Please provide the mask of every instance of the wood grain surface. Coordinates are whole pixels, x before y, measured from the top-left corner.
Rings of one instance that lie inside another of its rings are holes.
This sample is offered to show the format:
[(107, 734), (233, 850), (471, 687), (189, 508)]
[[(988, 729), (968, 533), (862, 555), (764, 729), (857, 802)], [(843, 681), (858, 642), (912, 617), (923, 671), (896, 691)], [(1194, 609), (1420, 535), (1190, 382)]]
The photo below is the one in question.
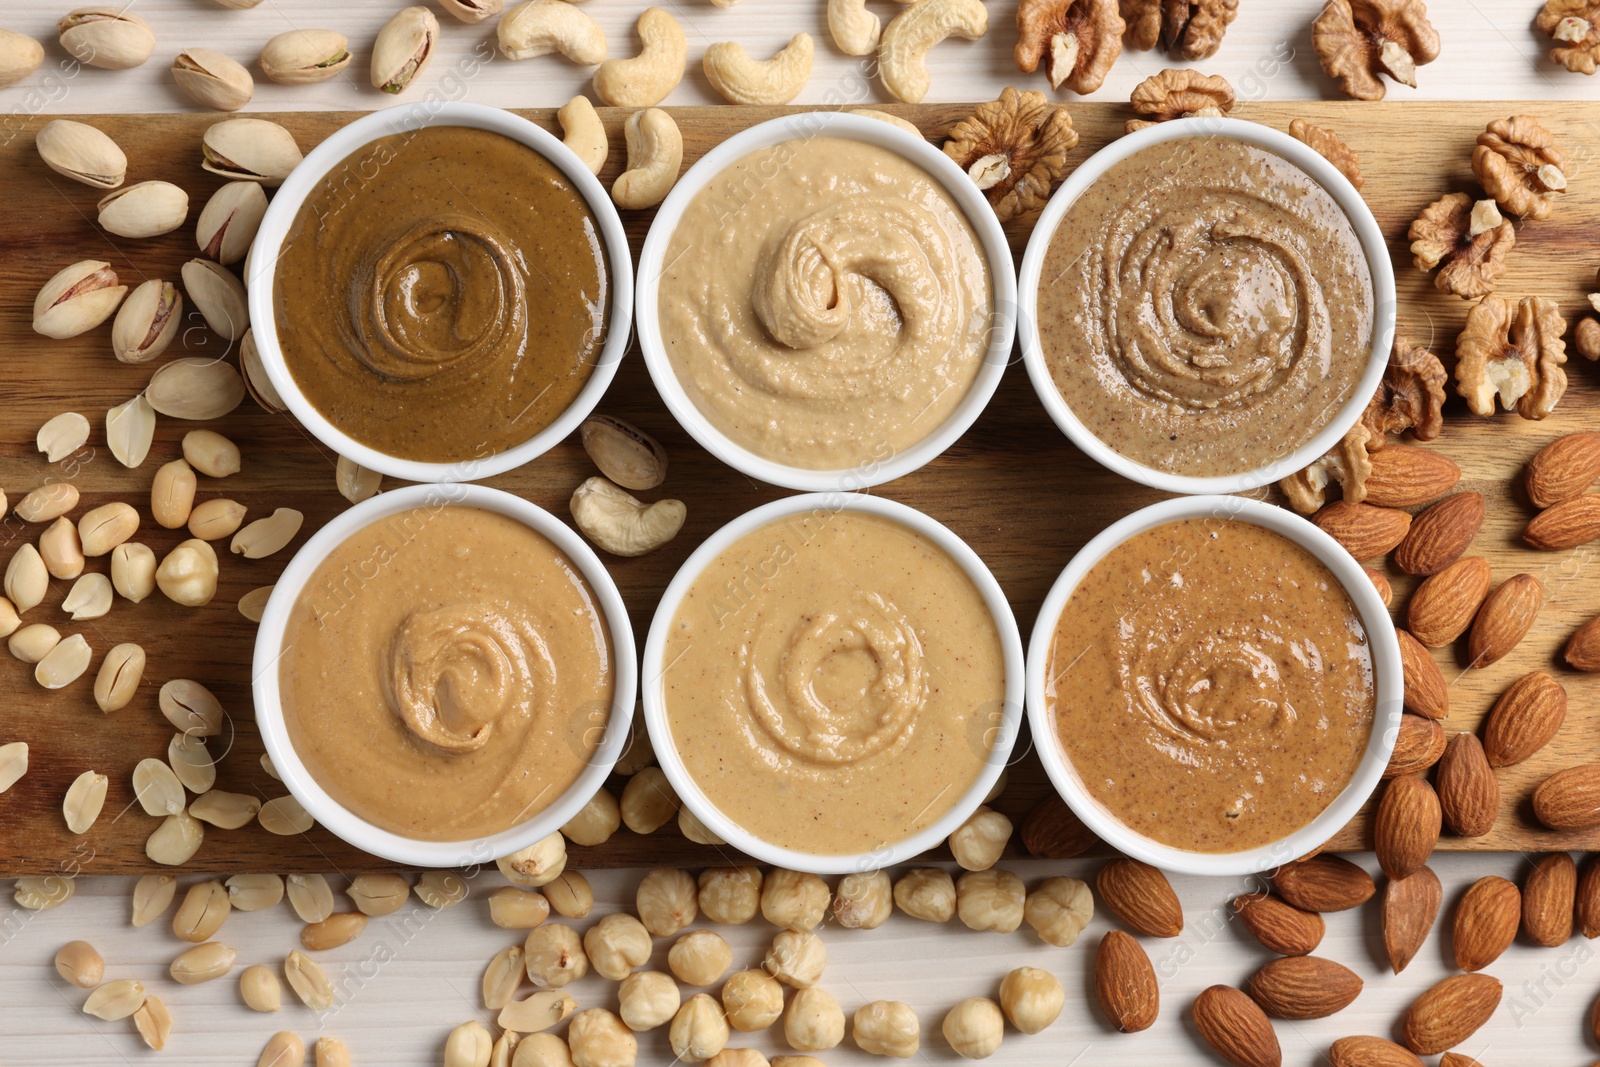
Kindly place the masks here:
[[(91, 675), (57, 693), (38, 688), (25, 665), (0, 656), (0, 742), (26, 740), (32, 751), (31, 772), (0, 799), (0, 876), (50, 872), (125, 873), (151, 869), (142, 844), (158, 823), (133, 804), (129, 775), (139, 758), (164, 755), (172, 729), (156, 708), (156, 691), (167, 678), (190, 677), (212, 686), (229, 711), (229, 727), (214, 742), (221, 788), (273, 797), (285, 791), (262, 771), (248, 688), (253, 626), (232, 608), (243, 593), (272, 582), (294, 548), (345, 504), (332, 487), (335, 457), (286, 417), (269, 416), (249, 403), (213, 425), (241, 445), (245, 470), (224, 482), (203, 478), (199, 500), (225, 495), (246, 504), (252, 518), (289, 505), (306, 512), (306, 528), (278, 558), (248, 561), (224, 553), (218, 597), (204, 610), (182, 609), (158, 595), (85, 625), (67, 622), (57, 608), (70, 583), (54, 582), (48, 600), (26, 618), (84, 634), (97, 652)], [(87, 257), (109, 260), (125, 281), (177, 277), (180, 264), (195, 255), (192, 222), (219, 181), (198, 168), (200, 137), (211, 115), (93, 116), (128, 151), (130, 181), (159, 178), (180, 182), (192, 195), (189, 225), (150, 242), (113, 240), (94, 226), (96, 191), (60, 178), (42, 165), (31, 145), (38, 118), (0, 148), (0, 344), (5, 382), (0, 418), (0, 484), (12, 500), (45, 481), (71, 481), (82, 493), (81, 509), (123, 499), (147, 511), (150, 478), (195, 424), (162, 419), (149, 458), (140, 470), (124, 470), (104, 448), (103, 412), (141, 390), (153, 368), (118, 364), (109, 353), (109, 324), (71, 341), (49, 341), (31, 332), (31, 303), (40, 286), (62, 265)], [(1390, 241), (1399, 280), (1401, 326), (1448, 358), (1468, 305), (1438, 292), (1410, 263), (1404, 234), (1412, 216), (1443, 192), (1473, 188), (1469, 159), (1474, 136), (1488, 120), (1518, 111), (1536, 114), (1575, 158), (1570, 190), (1551, 220), (1522, 224), (1501, 293), (1556, 297), (1569, 317), (1583, 313), (1599, 255), (1591, 251), (1600, 223), (1600, 191), (1588, 173), (1600, 140), (1583, 104), (1243, 104), (1235, 114), (1284, 129), (1295, 116), (1337, 129), (1361, 154), (1367, 199)], [(1485, 838), (1441, 841), (1442, 848), (1533, 850), (1600, 846), (1600, 832), (1553, 834), (1534, 827), (1526, 797), (1548, 773), (1592, 759), (1600, 723), (1592, 682), (1559, 665), (1558, 650), (1574, 627), (1600, 609), (1600, 579), (1593, 547), (1546, 555), (1522, 548), (1519, 533), (1533, 511), (1521, 489), (1521, 467), (1549, 439), (1593, 424), (1600, 405), (1596, 368), (1574, 358), (1566, 400), (1543, 424), (1506, 416), (1481, 421), (1453, 399), (1439, 448), (1462, 465), (1462, 488), (1484, 492), (1490, 512), (1473, 550), (1490, 558), (1497, 581), (1523, 571), (1543, 579), (1548, 602), (1531, 634), (1511, 655), (1487, 669), (1467, 671), (1454, 650), (1439, 654), (1451, 686), (1450, 731), (1472, 729), (1506, 685), (1530, 669), (1553, 669), (1571, 693), (1570, 717), (1553, 743), (1525, 763), (1503, 771), (1501, 819)], [(1103, 471), (1072, 447), (1047, 419), (1020, 366), (1012, 365), (985, 415), (947, 454), (915, 474), (873, 491), (926, 511), (969, 541), (1005, 587), (1025, 636), (1049, 584), (1076, 550), (1109, 522), (1162, 496)], [(634, 350), (599, 410), (628, 419), (661, 439), (672, 456), (671, 476), (660, 491), (688, 502), (689, 520), (676, 542), (640, 560), (608, 560), (642, 641), (660, 592), (688, 553), (723, 522), (784, 492), (746, 479), (696, 447), (666, 412)], [(320, 828), (293, 838), (274, 837), (255, 824), (238, 831), (211, 830), (193, 865), (215, 871), (383, 868)], [(571, 441), (526, 467), (490, 481), (564, 516), (571, 490), (593, 470)], [(688, 843), (671, 827), (647, 839), (622, 831), (604, 846), (571, 850), (579, 866), (692, 865), (720, 854)], [(91, 700), (92, 672), (112, 644), (133, 640), (145, 645), (150, 659), (139, 695), (125, 711), (103, 716)], [(706, 107), (673, 109), (685, 139), (685, 165), (736, 130), (788, 109)], [(105, 814), (82, 839), (68, 834), (59, 810), (71, 779), (90, 767), (112, 778)], [(96, 429), (83, 451), (51, 467), (34, 449), (34, 433), (48, 418), (68, 409), (87, 414)], [(1074, 164), (1121, 133), (1126, 105), (1078, 102), (1068, 107), (1082, 136)], [(1000, 809), (1020, 818), (1049, 788), (1024, 735)], [(307, 150), (353, 113), (277, 114)], [(968, 106), (890, 107), (915, 121), (936, 144)], [(195, 315), (167, 356), (227, 354)], [(620, 171), (623, 111), (601, 109), (614, 143), (604, 182)], [(0, 528), (1, 556), (40, 533), (8, 515)], [(137, 537), (161, 555), (182, 538), (147, 521)], [(1364, 814), (1335, 838), (1337, 849), (1371, 847)], [(636, 251), (651, 213), (623, 212)], [(1008, 227), (1018, 256), (1029, 230), (1026, 222)], [(1399, 609), (1412, 584), (1392, 570)], [(554, 132), (552, 111), (521, 112)]]

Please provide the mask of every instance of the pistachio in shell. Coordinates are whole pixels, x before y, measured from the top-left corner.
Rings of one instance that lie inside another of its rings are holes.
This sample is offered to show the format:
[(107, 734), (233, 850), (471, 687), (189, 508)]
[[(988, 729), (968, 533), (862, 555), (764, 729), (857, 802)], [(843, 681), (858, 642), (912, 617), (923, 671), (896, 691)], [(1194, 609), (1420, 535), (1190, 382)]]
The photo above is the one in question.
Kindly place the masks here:
[(277, 186), (304, 157), (287, 128), (268, 120), (251, 118), (232, 118), (214, 124), (205, 131), (202, 140), (202, 169), (229, 179), (257, 181), (266, 186)]
[(155, 34), (147, 21), (128, 9), (128, 5), (83, 7), (70, 12), (59, 20), (57, 26), (60, 44), (73, 57), (88, 66), (112, 70), (129, 69), (143, 64), (152, 54), (155, 44)]
[(241, 368), (247, 391), (253, 400), (264, 410), (272, 414), (281, 415), (288, 409), (267, 374), (254, 338), (253, 331), (247, 330), (241, 342), (240, 357)]
[(196, 236), (199, 248), (206, 255), (224, 264), (231, 264), (242, 260), (250, 248), (268, 205), (267, 196), (258, 182), (241, 180), (228, 183), (217, 190), (207, 202), (198, 219)]
[(6, 29), (0, 29), (0, 88), (7, 87), (21, 81), (37, 69), (43, 58), (43, 46), (39, 41), (27, 35)]
[(282, 84), (307, 84), (327, 80), (346, 68), (351, 60), (346, 37), (337, 31), (320, 29), (290, 30), (270, 39), (263, 48), (259, 58), (261, 69), (269, 80)]
[(121, 362), (133, 364), (146, 362), (163, 353), (175, 337), (182, 318), (183, 298), (173, 283), (152, 278), (134, 288), (117, 312), (112, 331), (113, 355)]
[(249, 326), (245, 286), (232, 272), (214, 260), (196, 258), (185, 263), (181, 269), (183, 285), (190, 299), (213, 331), (230, 342), (239, 340)]
[(77, 336), (101, 324), (114, 313), (127, 292), (127, 287), (120, 284), (116, 273), (107, 261), (83, 260), (62, 269), (42, 287), (34, 303), (33, 329), (44, 336), (61, 339)]
[(126, 174), (127, 162), (125, 154), (112, 138), (96, 127), (72, 120), (56, 119), (43, 126), (36, 136), (36, 148), (41, 158), (52, 170), (69, 178), (98, 188), (113, 189), (122, 185)]
[(222, 417), (235, 409), (244, 398), (246, 389), (234, 366), (224, 361), (199, 357), (182, 357), (163, 364), (151, 378), (144, 395), (153, 409), (162, 415), (185, 420), (204, 421)]
[(182, 225), (188, 214), (188, 195), (183, 189), (169, 182), (151, 180), (136, 183), (117, 190), (102, 198), (98, 205), (98, 222), (102, 229), (118, 236), (137, 239), (159, 236), (174, 231)]
[(231, 57), (211, 49), (194, 47), (185, 49), (174, 57), (171, 68), (174, 80), (180, 89), (198, 104), (220, 111), (237, 111), (250, 101), (255, 83), (248, 70)]
[(418, 5), (402, 9), (381, 29), (375, 42), (371, 62), (371, 83), (385, 93), (396, 94), (403, 92), (426, 66), (432, 56), (439, 32), (439, 23), (429, 8)]

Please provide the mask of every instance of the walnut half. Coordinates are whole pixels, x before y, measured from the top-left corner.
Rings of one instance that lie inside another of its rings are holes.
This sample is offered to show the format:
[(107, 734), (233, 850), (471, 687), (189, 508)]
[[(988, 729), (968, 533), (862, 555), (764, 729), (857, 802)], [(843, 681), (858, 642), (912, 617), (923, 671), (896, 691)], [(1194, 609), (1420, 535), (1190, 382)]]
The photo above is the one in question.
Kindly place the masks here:
[(1050, 195), (1052, 185), (1066, 170), (1066, 156), (1079, 140), (1066, 108), (1049, 101), (1041, 91), (1020, 91), (1007, 86), (998, 100), (979, 105), (972, 115), (955, 125), (943, 147), (946, 155), (967, 171), (988, 199), (1002, 222), (1041, 207)]
[(1536, 219), (1546, 218), (1554, 211), (1551, 194), (1564, 192), (1567, 186), (1565, 153), (1555, 145), (1553, 137), (1537, 120), (1529, 116), (1514, 116), (1508, 119), (1492, 121), (1478, 138), (1472, 159), (1473, 171), (1478, 180), (1503, 209), (1515, 215)]
[(1237, 15), (1238, 0), (1121, 0), (1121, 14), (1127, 25), (1127, 40), (1130, 47), (1140, 50), (1147, 50), (1157, 47), (1191, 61), (1210, 57), (1217, 52), (1227, 28)]
[(1293, 509), (1302, 514), (1312, 514), (1327, 502), (1327, 488), (1331, 481), (1338, 481), (1343, 499), (1352, 504), (1362, 502), (1366, 496), (1366, 482), (1372, 471), (1372, 463), (1369, 455), (1371, 431), (1359, 420), (1335, 448), (1302, 470), (1280, 481), (1279, 485)]
[(1018, 41), (1014, 50), (1014, 59), (1019, 70), (1031, 74), (1044, 61), (1047, 76), (1053, 89), (1059, 89), (1064, 83), (1073, 93), (1088, 94), (1098, 89), (1121, 51), (1124, 22), (1119, 12), (1117, 0), (1020, 0), (1016, 14)]
[(1416, 67), (1437, 59), (1440, 51), (1440, 38), (1426, 15), (1426, 5), (1420, 0), (1329, 0), (1313, 24), (1313, 47), (1325, 72), (1338, 83), (1345, 95), (1364, 100), (1382, 100), (1386, 90), (1379, 73), (1410, 87), (1416, 87)]
[(1423, 441), (1433, 440), (1441, 433), (1443, 424), (1442, 408), (1446, 397), (1445, 387), (1448, 376), (1439, 358), (1424, 346), (1413, 343), (1403, 331), (1397, 329), (1383, 380), (1361, 419), (1372, 434), (1367, 447), (1372, 452), (1384, 447), (1386, 434), (1401, 434), (1409, 429), (1415, 439)]
[(1229, 82), (1220, 76), (1203, 75), (1193, 69), (1166, 69), (1142, 81), (1132, 91), (1129, 101), (1142, 118), (1127, 120), (1126, 131), (1130, 132), (1172, 119), (1199, 116), (1220, 116), (1234, 108), (1235, 94)]
[(1289, 131), (1291, 135), (1317, 152), (1335, 166), (1351, 183), (1358, 191), (1363, 184), (1358, 154), (1333, 130), (1317, 126), (1300, 119), (1293, 119), (1290, 124)]
[(1494, 415), (1496, 396), (1504, 410), (1515, 408), (1524, 419), (1536, 420), (1548, 417), (1565, 391), (1567, 380), (1563, 366), (1566, 361), (1564, 335), (1566, 324), (1555, 301), (1537, 297), (1524, 297), (1514, 310), (1505, 300), (1492, 294), (1470, 309), (1465, 327), (1457, 342), (1456, 389), (1474, 413), (1485, 417)]
[(1515, 244), (1514, 225), (1502, 217), (1494, 200), (1490, 199), (1474, 202), (1467, 193), (1450, 193), (1429, 205), (1410, 226), (1409, 234), (1415, 267), (1425, 272), (1440, 267), (1434, 283), (1439, 289), (1467, 299), (1483, 297), (1492, 292), (1505, 269), (1505, 258)]
[(1600, 3), (1595, 0), (1547, 0), (1536, 19), (1536, 26), (1555, 42), (1549, 58), (1572, 72), (1594, 75), (1600, 62)]

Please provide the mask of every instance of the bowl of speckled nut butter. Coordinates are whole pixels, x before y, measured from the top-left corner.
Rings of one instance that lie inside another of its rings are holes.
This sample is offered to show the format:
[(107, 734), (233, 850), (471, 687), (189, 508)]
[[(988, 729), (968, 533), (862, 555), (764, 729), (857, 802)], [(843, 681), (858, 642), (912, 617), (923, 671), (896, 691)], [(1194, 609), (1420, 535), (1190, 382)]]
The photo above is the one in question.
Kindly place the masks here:
[(463, 103), (425, 102), (377, 111), (337, 130), (308, 154), (278, 189), (261, 224), (247, 266), (251, 335), (266, 374), (290, 413), (327, 447), (364, 467), (412, 482), (468, 481), (491, 476), (526, 463), (570, 435), (605, 393), (629, 341), (633, 301), (631, 255), (618, 215), (604, 189), (576, 154), (536, 124), (501, 109)]
[(619, 755), (632, 717), (637, 677), (631, 627), (621, 597), (595, 553), (565, 523), (515, 495), (481, 486), (439, 482), (383, 492), (339, 514), (311, 538), (284, 570), (263, 612), (253, 658), (253, 695), (261, 737), (283, 783), (314, 819), (351, 844), (395, 862), (425, 866), (463, 866), (489, 861), (530, 845), (562, 827), (598, 791)]
[(684, 174), (660, 207), (640, 254), (637, 317), (640, 348), (658, 392), (681, 425), (714, 456), (751, 477), (793, 489), (819, 491), (860, 489), (900, 477), (935, 459), (970, 427), (992, 395), (1011, 355), (1016, 292), (1010, 248), (991, 207), (963, 171), (929, 143), (881, 119), (830, 111), (784, 115), (737, 133), (706, 154)]
[(1052, 783), (1081, 819), (1110, 846), (1164, 869), (1201, 874), (1234, 875), (1269, 869), (1313, 851), (1348, 822), (1377, 786), (1390, 756), (1402, 709), (1402, 673), (1394, 627), (1374, 586), (1344, 549), (1309, 522), (1281, 508), (1243, 497), (1195, 496), (1164, 501), (1128, 515), (1091, 540), (1064, 569), (1040, 608), (1028, 651), (1027, 703), (1036, 748)]
[(1359, 193), (1335, 167), (1301, 141), (1259, 124), (1230, 118), (1190, 118), (1150, 126), (1116, 140), (1081, 164), (1051, 198), (1029, 239), (1019, 278), (1020, 341), (1029, 377), (1052, 420), (1087, 456), (1127, 478), (1175, 493), (1233, 493), (1268, 484), (1303, 468), (1335, 446), (1360, 417), (1379, 385), (1392, 345), (1396, 303), (1393, 273), (1383, 235)]
[(789, 497), (757, 508), (724, 526), (689, 557), (661, 599), (643, 653), (643, 712), (658, 762), (684, 804), (716, 835), (752, 857), (787, 868), (823, 874), (879, 869), (937, 846), (985, 800), (1008, 761), (1022, 717), (1022, 643), (1004, 594), (980, 558), (946, 527), (909, 507), (881, 498), (839, 492)]

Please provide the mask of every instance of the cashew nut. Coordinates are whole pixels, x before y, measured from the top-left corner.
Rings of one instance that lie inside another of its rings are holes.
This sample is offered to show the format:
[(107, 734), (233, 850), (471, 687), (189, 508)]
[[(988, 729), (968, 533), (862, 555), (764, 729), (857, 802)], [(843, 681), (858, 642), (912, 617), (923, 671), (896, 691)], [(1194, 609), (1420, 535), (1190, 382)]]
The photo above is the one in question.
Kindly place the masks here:
[(500, 50), (510, 60), (528, 59), (559, 52), (574, 62), (588, 67), (605, 61), (607, 49), (604, 33), (593, 18), (564, 0), (528, 0), (503, 15), (496, 29)]
[(881, 79), (886, 89), (899, 100), (909, 103), (920, 103), (928, 92), (931, 80), (926, 65), (927, 54), (935, 46), (953, 35), (970, 41), (982, 37), (987, 29), (987, 10), (981, 0), (919, 0), (892, 19), (882, 33), (879, 48), (879, 66)]
[(615, 555), (627, 557), (641, 556), (671, 541), (681, 529), (686, 517), (686, 507), (681, 501), (669, 499), (646, 505), (604, 477), (593, 476), (580, 485), (571, 498), (570, 507), (575, 522), (580, 530), (601, 548)]
[(904, 130), (920, 138), (923, 136), (919, 128), (907, 119), (880, 110), (868, 108), (856, 108), (850, 110), (849, 113), (872, 118), (887, 122)]
[(645, 9), (637, 21), (637, 29), (642, 45), (640, 54), (630, 59), (608, 59), (599, 66), (594, 75), (594, 87), (602, 101), (612, 106), (651, 107), (661, 102), (682, 79), (686, 67), (687, 47), (685, 34), (670, 13), (658, 6)]
[(682, 160), (682, 137), (676, 123), (668, 113), (655, 107), (630, 114), (625, 126), (628, 167), (617, 179), (612, 188), (613, 202), (625, 209), (642, 209), (654, 206), (663, 200), (677, 179)]
[(812, 67), (813, 41), (808, 33), (797, 33), (771, 60), (755, 61), (739, 44), (732, 42), (715, 43), (708, 47), (703, 60), (703, 69), (713, 87), (731, 103), (767, 105), (788, 103), (798, 95), (809, 79)]
[(598, 174), (605, 164), (609, 147), (606, 131), (592, 103), (585, 96), (576, 96), (557, 111), (557, 117), (564, 135), (564, 142), (594, 174)]
[(881, 22), (878, 16), (867, 9), (865, 0), (827, 0), (827, 23), (835, 44), (844, 54), (854, 56), (870, 55), (878, 46), (881, 30)]

